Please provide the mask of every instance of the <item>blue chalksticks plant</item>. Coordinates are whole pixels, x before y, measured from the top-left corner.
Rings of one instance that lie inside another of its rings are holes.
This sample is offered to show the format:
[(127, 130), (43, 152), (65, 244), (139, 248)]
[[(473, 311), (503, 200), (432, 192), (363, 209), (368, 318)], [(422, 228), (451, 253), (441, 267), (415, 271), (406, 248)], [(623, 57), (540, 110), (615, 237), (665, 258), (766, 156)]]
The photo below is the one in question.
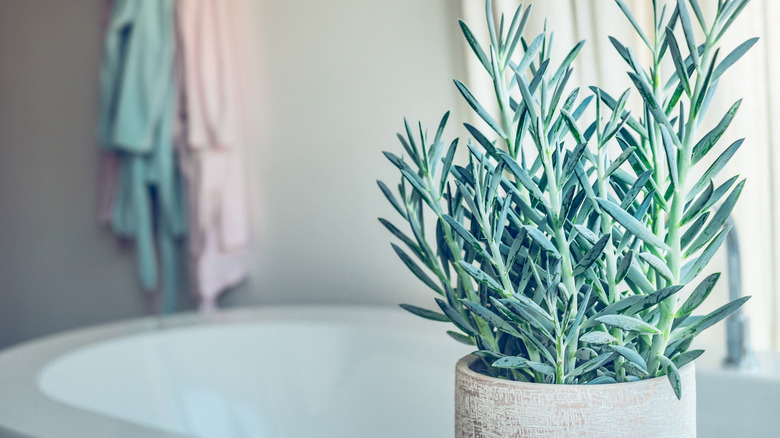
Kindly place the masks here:
[[(454, 163), (459, 140), (444, 140), (449, 113), (445, 114), (433, 136), (404, 120), (404, 133), (397, 135), (405, 154), (383, 153), (402, 175), (396, 192), (379, 180), (380, 189), (408, 227), (405, 232), (384, 218), (379, 221), (399, 240), (391, 246), (411, 272), (438, 295), (435, 299), (440, 312), (406, 304), (400, 306), (421, 317), (454, 324), (448, 334), (458, 341), (474, 346), (484, 374), (499, 378), (537, 383), (582, 384), (625, 382), (666, 375), (679, 398), (682, 391), (678, 369), (697, 358), (703, 351), (690, 349), (693, 338), (740, 307), (748, 297), (733, 301), (705, 316), (693, 315), (718, 281), (718, 273), (697, 280), (730, 231), (726, 222), (745, 185), (736, 175), (719, 184), (714, 182), (744, 140), (726, 146), (720, 141), (739, 109), (738, 100), (714, 128), (704, 133), (699, 127), (709, 108), (721, 76), (757, 42), (753, 37), (725, 55), (718, 43), (745, 6), (748, 0), (719, 0), (714, 20), (707, 22), (697, 0), (679, 0), (667, 5), (653, 0), (654, 28), (643, 29), (622, 0), (615, 0), (653, 57), (651, 65), (643, 66), (632, 48), (610, 37), (618, 55), (625, 61), (633, 87), (614, 97), (602, 88), (590, 87), (587, 94), (570, 83), (572, 65), (584, 43), (578, 42), (561, 62), (550, 59), (551, 33), (544, 32), (528, 40), (523, 36), (532, 6), (519, 6), (506, 27), (503, 14), (497, 27), (490, 0), (486, 4), (489, 40), (481, 44), (465, 23), (459, 22), (466, 41), (492, 81), (497, 112), (491, 112), (458, 80), (453, 81), (461, 95), (484, 123), (485, 129), (466, 123), (468, 162)], [(641, 109), (629, 111), (628, 98), (633, 92), (642, 98)], [(703, 172), (695, 171), (704, 162), (712, 162)]]

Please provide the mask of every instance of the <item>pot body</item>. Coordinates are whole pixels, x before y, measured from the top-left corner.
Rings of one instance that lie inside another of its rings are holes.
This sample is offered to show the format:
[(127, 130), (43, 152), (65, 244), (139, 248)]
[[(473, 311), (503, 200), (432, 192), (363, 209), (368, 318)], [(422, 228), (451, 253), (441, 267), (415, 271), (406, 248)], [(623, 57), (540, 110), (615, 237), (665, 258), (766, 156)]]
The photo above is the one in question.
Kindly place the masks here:
[(508, 381), (489, 377), (473, 371), (470, 366), (477, 358), (470, 355), (460, 359), (456, 366), (455, 415), (455, 438), (552, 438), (562, 437), (625, 438), (696, 438), (696, 413), (695, 368), (693, 362), (680, 369), (683, 390), (682, 399), (678, 401), (666, 376), (636, 382), (595, 385), (556, 385)]

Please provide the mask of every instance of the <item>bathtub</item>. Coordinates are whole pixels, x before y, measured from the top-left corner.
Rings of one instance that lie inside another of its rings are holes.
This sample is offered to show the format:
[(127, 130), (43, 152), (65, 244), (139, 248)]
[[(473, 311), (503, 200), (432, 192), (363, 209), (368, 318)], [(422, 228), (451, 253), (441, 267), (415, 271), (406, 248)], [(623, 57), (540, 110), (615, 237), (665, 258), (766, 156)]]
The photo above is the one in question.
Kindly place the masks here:
[[(453, 381), (455, 360), (471, 350), (445, 336), (446, 324), (426, 321), (391, 307), (268, 307), (259, 309), (230, 311), (206, 316), (190, 314), (163, 318), (147, 318), (78, 330), (30, 342), (0, 353), (0, 437), (73, 438), (98, 437), (309, 438), (453, 437)], [(715, 438), (741, 436), (780, 436), (780, 363), (775, 355), (760, 355), (761, 368), (749, 374), (719, 370), (716, 357), (708, 353), (697, 362), (699, 436)]]

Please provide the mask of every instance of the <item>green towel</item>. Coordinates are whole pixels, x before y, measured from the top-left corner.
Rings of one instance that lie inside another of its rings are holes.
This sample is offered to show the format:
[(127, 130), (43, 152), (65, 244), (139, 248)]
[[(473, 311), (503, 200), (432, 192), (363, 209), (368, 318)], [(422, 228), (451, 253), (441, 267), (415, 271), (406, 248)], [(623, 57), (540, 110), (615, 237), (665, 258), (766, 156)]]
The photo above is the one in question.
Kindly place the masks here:
[(101, 76), (101, 103), (98, 135), (101, 147), (114, 151), (119, 159), (119, 185), (113, 205), (111, 226), (115, 235), (135, 240), (140, 283), (145, 291), (163, 290), (163, 309), (169, 313), (176, 309), (179, 269), (178, 242), (186, 233), (186, 208), (173, 143), (173, 127), (176, 105), (174, 0), (115, 0), (106, 31)]

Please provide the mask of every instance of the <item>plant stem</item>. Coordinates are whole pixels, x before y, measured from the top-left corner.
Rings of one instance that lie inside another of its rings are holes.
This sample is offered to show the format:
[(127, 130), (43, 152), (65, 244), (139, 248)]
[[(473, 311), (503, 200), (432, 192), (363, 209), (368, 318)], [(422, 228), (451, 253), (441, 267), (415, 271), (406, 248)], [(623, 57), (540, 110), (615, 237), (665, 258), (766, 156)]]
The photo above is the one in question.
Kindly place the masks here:
[[(667, 256), (667, 265), (672, 272), (674, 285), (679, 283), (682, 264), (681, 237), (681, 224), (686, 198), (686, 187), (688, 172), (691, 166), (691, 157), (698, 124), (698, 110), (690, 104), (682, 145), (682, 150), (678, 150), (678, 186), (674, 189), (668, 224), (668, 230), (666, 242), (670, 249)], [(648, 360), (648, 372), (652, 375), (657, 375), (660, 367), (659, 355), (663, 354), (668, 344), (672, 326), (677, 308), (677, 293), (658, 304), (660, 317), (657, 327), (663, 332), (654, 336)], [(704, 88), (704, 75), (700, 74), (707, 71), (711, 62), (712, 41), (708, 36), (701, 59), (701, 66), (697, 75), (696, 84), (690, 99), (691, 102), (696, 102), (702, 94), (707, 92)]]
[[(452, 257), (452, 264), (458, 277), (461, 281), (467, 298), (472, 301), (478, 301), (478, 295), (472, 282), (472, 278), (461, 268), (460, 263), (463, 260), (461, 251), (454, 238), (450, 225), (443, 219), (443, 207), (441, 204), (441, 194), (438, 193), (437, 185), (431, 180), (429, 169), (423, 169), (425, 176), (425, 181), (432, 201), (431, 205), (434, 212), (442, 226), (445, 241)], [(497, 341), (492, 329), (487, 323), (475, 317), (474, 321), (480, 334), (490, 346), (493, 351), (498, 351)], [(446, 277), (442, 274), (439, 280), (446, 280)], [(437, 265), (441, 262), (435, 257)], [(448, 279), (446, 285), (451, 288)], [(459, 307), (457, 310), (462, 311)]]
[[(577, 292), (569, 250), (568, 242), (565, 235), (560, 216), (561, 203), (559, 182), (552, 165), (552, 155), (544, 133), (538, 133), (537, 137), (541, 139), (540, 154), (548, 184), (550, 213), (552, 214), (553, 233), (556, 247), (561, 257), (561, 281), (569, 294), (569, 298), (573, 300), (572, 313), (576, 314), (578, 305), (576, 299)], [(562, 353), (567, 358), (567, 365), (569, 370), (573, 369), (576, 364), (575, 354), (577, 346), (577, 342), (571, 342), (566, 348), (566, 352), (558, 351), (560, 362)], [(562, 343), (563, 333), (558, 333), (559, 350), (562, 350)], [(574, 335), (574, 339), (579, 339), (579, 328), (573, 328), (578, 332)]]

